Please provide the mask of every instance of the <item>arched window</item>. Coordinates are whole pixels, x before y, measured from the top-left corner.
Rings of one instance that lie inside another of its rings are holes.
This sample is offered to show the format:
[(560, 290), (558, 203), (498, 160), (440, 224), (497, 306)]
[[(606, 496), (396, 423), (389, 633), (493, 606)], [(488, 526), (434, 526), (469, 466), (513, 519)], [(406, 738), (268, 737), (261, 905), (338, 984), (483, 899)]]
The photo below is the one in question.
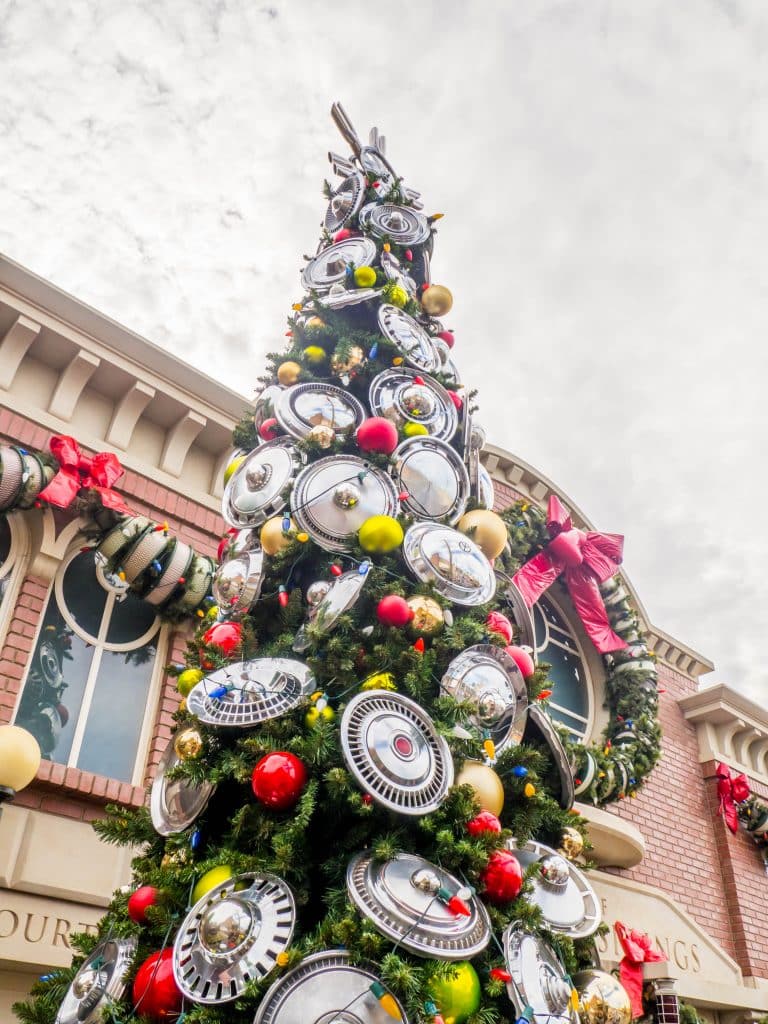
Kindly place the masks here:
[(13, 563), (11, 558), (12, 544), (11, 527), (6, 516), (0, 516), (0, 605), (2, 605), (3, 599), (10, 582), (11, 571), (13, 567)]
[(536, 648), (539, 660), (551, 665), (549, 676), (553, 684), (548, 710), (554, 720), (563, 724), (576, 740), (584, 740), (588, 735), (592, 710), (592, 690), (585, 657), (576, 633), (565, 616), (549, 596), (543, 596), (533, 608), (534, 629)]
[(10, 618), (16, 589), (23, 571), (26, 532), (22, 524), (14, 516), (0, 514), (0, 646), (4, 640), (5, 628)]
[(133, 781), (143, 766), (137, 763), (143, 733), (153, 717), (151, 695), (158, 645), (160, 622), (149, 605), (132, 595), (116, 576), (108, 575), (93, 551), (75, 551), (65, 560), (55, 577), (17, 712), (16, 721), (37, 736), (44, 758), (122, 781)]

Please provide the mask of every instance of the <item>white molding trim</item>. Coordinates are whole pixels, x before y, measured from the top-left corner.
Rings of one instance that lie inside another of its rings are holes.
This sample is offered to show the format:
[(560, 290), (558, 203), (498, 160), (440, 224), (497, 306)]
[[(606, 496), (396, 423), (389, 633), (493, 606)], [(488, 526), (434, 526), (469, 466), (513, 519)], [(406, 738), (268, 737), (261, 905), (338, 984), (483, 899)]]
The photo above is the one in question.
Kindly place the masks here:
[(127, 451), (137, 423), (147, 405), (156, 396), (156, 389), (139, 380), (135, 380), (116, 407), (110, 424), (106, 433), (106, 439), (109, 444)]
[(40, 325), (24, 315), (19, 315), (12, 326), (5, 335), (0, 342), (0, 389), (9, 389), (14, 381), (17, 372), (29, 348), (38, 335), (41, 329)]
[(724, 684), (717, 684), (678, 701), (686, 719), (696, 725), (700, 762), (723, 761), (735, 770), (744, 772), (753, 779), (768, 785), (768, 710)]
[(70, 420), (85, 387), (92, 376), (101, 364), (100, 358), (84, 349), (79, 349), (72, 357), (60, 376), (47, 410), (54, 416), (66, 421)]

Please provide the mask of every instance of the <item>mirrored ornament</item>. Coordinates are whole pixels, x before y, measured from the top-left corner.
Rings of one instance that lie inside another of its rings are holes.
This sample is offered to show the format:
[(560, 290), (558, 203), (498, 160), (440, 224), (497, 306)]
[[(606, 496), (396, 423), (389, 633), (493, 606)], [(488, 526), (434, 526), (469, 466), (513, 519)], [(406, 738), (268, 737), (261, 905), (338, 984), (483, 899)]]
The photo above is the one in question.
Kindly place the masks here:
[(188, 727), (175, 734), (174, 740), (174, 751), (181, 762), (192, 760), (198, 757), (202, 752), (204, 744), (202, 736), (196, 728), (192, 727)]
[(481, 507), (485, 509), (492, 510), (495, 504), (495, 490), (492, 478), (485, 466), (480, 463), (478, 467), (478, 492), (476, 497)]
[(175, 749), (176, 736), (172, 736), (169, 741), (158, 765), (150, 793), (150, 815), (154, 829), (161, 835), (168, 836), (180, 833), (193, 824), (206, 807), (216, 787), (209, 782), (195, 783), (186, 778), (172, 779), (168, 777), (182, 760)]
[(617, 978), (607, 972), (597, 969), (592, 969), (577, 972), (572, 979), (579, 996), (579, 1013), (582, 1024), (632, 1024), (632, 1009), (629, 995)]
[(348, 238), (327, 247), (307, 263), (301, 276), (303, 286), (307, 291), (326, 292), (336, 283), (344, 285), (348, 266), (359, 267), (372, 265), (376, 257), (376, 244), (371, 240), (361, 236)]
[(373, 414), (390, 419), (400, 428), (405, 428), (409, 424), (416, 424), (425, 427), (429, 436), (448, 441), (455, 435), (458, 422), (457, 411), (447, 392), (437, 381), (406, 368), (384, 370), (372, 380), (369, 391), (369, 401)]
[(346, 707), (341, 722), (341, 742), (345, 763), (359, 786), (378, 803), (397, 814), (422, 816), (437, 809), (445, 799), (453, 782), (454, 772), (451, 754), (446, 742), (437, 732), (428, 714), (412, 699), (384, 690), (366, 690), (353, 698)]
[(563, 809), (568, 810), (572, 807), (575, 797), (573, 776), (566, 752), (558, 734), (549, 716), (541, 706), (533, 704), (530, 708), (522, 741), (527, 744), (539, 744), (548, 748), (552, 767), (545, 780), (547, 787)]
[(517, 926), (510, 925), (504, 932), (502, 938), (506, 967), (511, 979), (507, 984), (507, 991), (518, 1017), (522, 1016), (528, 1006), (533, 1014), (532, 1024), (579, 1024), (579, 1019), (571, 1003), (572, 986), (562, 963), (554, 950), (544, 939)]
[(342, 551), (353, 544), (358, 530), (368, 518), (378, 515), (395, 516), (399, 507), (397, 487), (385, 472), (369, 466), (363, 459), (352, 455), (338, 454), (309, 464), (297, 477), (290, 499), (291, 513), (299, 530), (305, 532), (327, 550)]
[(557, 852), (562, 856), (570, 860), (576, 860), (581, 856), (584, 846), (584, 839), (581, 833), (576, 829), (572, 827), (566, 827), (563, 831), (559, 848)]
[(489, 731), (498, 754), (511, 744), (519, 744), (522, 740), (528, 709), (527, 688), (521, 672), (514, 661), (501, 646), (480, 644), (465, 649), (451, 661), (441, 681), (441, 690), (459, 702), (472, 705), (474, 710), (469, 720), (477, 729)]
[(318, 382), (308, 382), (285, 389), (276, 407), (276, 417), (285, 431), (298, 439), (309, 435), (313, 427), (320, 426), (330, 427), (338, 438), (352, 433), (362, 423), (366, 415), (364, 407), (350, 392), (332, 385)]
[(229, 558), (218, 566), (214, 574), (212, 584), (212, 593), (223, 618), (246, 614), (257, 600), (260, 593), (264, 574), (264, 557), (261, 547), (234, 557)]
[(281, 437), (262, 445), (251, 452), (233, 474), (225, 488), (222, 500), (222, 515), (228, 525), (239, 529), (259, 527), (268, 519), (278, 514), (286, 506), (285, 492), (307, 460), (306, 454), (297, 446), (292, 438)]
[(359, 210), (364, 199), (366, 183), (364, 175), (359, 172), (353, 172), (342, 181), (334, 191), (329, 200), (324, 219), (323, 226), (328, 233), (332, 234), (344, 227), (355, 215)]
[(112, 1002), (117, 1002), (122, 998), (126, 988), (126, 977), (136, 950), (136, 938), (106, 939), (97, 945), (78, 970), (60, 1006), (54, 1024), (95, 1024), (103, 1020), (104, 1013)]
[(380, 983), (374, 967), (363, 964), (352, 965), (348, 952), (338, 950), (326, 950), (305, 957), (300, 964), (277, 979), (267, 991), (259, 1003), (253, 1024), (375, 1024), (392, 1024), (393, 1019), (408, 1024), (408, 1019), (402, 1005), (388, 992), (391, 1003), (386, 1004), (374, 994), (375, 987)]
[(194, 687), (187, 698), (189, 712), (206, 724), (221, 727), (249, 728), (292, 711), (316, 689), (315, 677), (307, 665), (296, 659), (265, 657), (228, 665), (212, 673)]
[(318, 424), (312, 427), (307, 436), (308, 439), (316, 442), (321, 449), (329, 449), (333, 444), (336, 438), (333, 428), (325, 424)]
[(423, 595), (412, 595), (406, 602), (411, 612), (411, 618), (408, 625), (410, 632), (415, 635), (431, 636), (440, 632), (445, 624), (445, 614), (440, 604), (433, 598)]
[(231, 1001), (242, 995), (247, 983), (263, 978), (272, 970), (279, 954), (290, 944), (295, 924), (295, 906), (291, 890), (285, 882), (275, 875), (246, 873), (229, 878), (206, 893), (192, 908), (176, 934), (173, 950), (173, 970), (177, 985), (186, 998), (203, 1005), (213, 1005)]
[(417, 519), (444, 520), (453, 525), (464, 512), (469, 494), (469, 480), (463, 461), (454, 448), (445, 442), (431, 437), (415, 437), (402, 442), (393, 454), (392, 474), (401, 493), (406, 495), (402, 500), (403, 507)]
[(510, 840), (509, 847), (524, 871), (536, 862), (540, 871), (531, 878), (532, 889), (527, 898), (540, 909), (546, 926), (573, 939), (586, 937), (594, 933), (601, 923), (601, 913), (599, 899), (584, 873), (572, 863), (552, 849), (535, 841), (530, 841), (518, 850)]
[(426, 216), (415, 209), (390, 203), (369, 203), (362, 207), (359, 218), (361, 227), (376, 238), (385, 239), (401, 246), (420, 245), (429, 237), (430, 227)]
[(496, 587), (496, 578), (488, 560), (470, 538), (447, 526), (430, 522), (415, 523), (407, 530), (403, 546), (403, 555), (410, 571), (422, 582), (431, 582), (437, 591), (452, 602), (465, 606), (475, 606), (487, 603), (494, 595)]
[(317, 606), (325, 597), (328, 593), (332, 585), (330, 581), (324, 580), (320, 580), (311, 584), (307, 589), (305, 597), (308, 605), (313, 608)]
[(378, 310), (378, 324), (382, 333), (398, 350), (409, 365), (424, 372), (432, 373), (440, 368), (441, 362), (431, 336), (415, 319), (395, 306), (383, 303)]
[(514, 634), (512, 642), (520, 646), (533, 648), (535, 640), (533, 617), (521, 593), (510, 577), (501, 571), (497, 571), (498, 588), (502, 593), (506, 604), (505, 613), (512, 619)]
[(432, 336), (432, 341), (438, 355), (439, 363), (439, 367), (438, 372), (445, 376), (458, 390), (462, 385), (462, 378), (458, 368), (452, 356), (450, 347), (440, 338), (436, 336)]
[(301, 653), (310, 647), (311, 639), (307, 627), (312, 627), (313, 632), (323, 634), (331, 631), (342, 615), (353, 607), (360, 595), (367, 579), (367, 573), (358, 569), (343, 574), (328, 584), (324, 594), (311, 605), (308, 623), (300, 627), (292, 646), (294, 651)]
[(464, 884), (446, 871), (415, 854), (400, 852), (386, 862), (375, 862), (369, 850), (352, 857), (347, 870), (347, 889), (351, 900), (363, 917), (369, 920), (379, 932), (418, 956), (443, 960), (461, 960), (473, 957), (487, 946), (491, 937), (490, 923), (486, 909), (476, 896), (469, 894), (464, 902), (470, 912), (468, 916), (454, 913), (434, 892), (434, 881), (451, 896), (466, 892)]
[(351, 345), (345, 356), (341, 356), (334, 353), (330, 362), (332, 372), (337, 375), (342, 376), (347, 376), (353, 371), (362, 365), (365, 360), (365, 353), (361, 347), (357, 345)]

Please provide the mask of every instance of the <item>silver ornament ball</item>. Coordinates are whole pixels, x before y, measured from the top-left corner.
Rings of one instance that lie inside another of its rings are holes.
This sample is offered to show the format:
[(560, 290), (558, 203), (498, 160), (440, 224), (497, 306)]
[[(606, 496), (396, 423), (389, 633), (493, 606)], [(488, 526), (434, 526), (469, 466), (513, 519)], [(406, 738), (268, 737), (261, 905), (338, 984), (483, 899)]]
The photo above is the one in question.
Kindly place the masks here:
[(308, 588), (306, 592), (306, 598), (307, 604), (311, 607), (317, 606), (325, 597), (328, 593), (331, 587), (331, 583), (324, 580), (319, 580), (312, 583)]
[(199, 927), (200, 942), (209, 952), (215, 955), (229, 954), (240, 946), (248, 936), (253, 922), (253, 915), (251, 909), (236, 897), (219, 901), (206, 910), (202, 917)]
[(361, 496), (360, 488), (349, 480), (338, 485), (335, 489), (333, 495), (333, 500), (338, 507), (346, 510), (356, 507), (359, 503)]

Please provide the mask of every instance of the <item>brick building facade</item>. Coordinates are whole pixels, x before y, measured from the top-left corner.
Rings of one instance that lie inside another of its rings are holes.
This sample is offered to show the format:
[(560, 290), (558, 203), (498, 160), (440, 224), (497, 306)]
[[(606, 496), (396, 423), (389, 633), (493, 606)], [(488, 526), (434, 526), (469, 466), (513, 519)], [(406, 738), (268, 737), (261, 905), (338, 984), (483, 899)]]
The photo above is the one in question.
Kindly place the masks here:
[[(9, 1005), (27, 991), (36, 974), (69, 961), (68, 932), (94, 925), (112, 890), (129, 878), (129, 855), (99, 844), (89, 825), (109, 800), (140, 806), (168, 736), (179, 695), (162, 666), (181, 657), (189, 630), (151, 623), (133, 642), (122, 622), (119, 642), (109, 641), (114, 622), (127, 611), (116, 596), (107, 596), (92, 637), (84, 623), (94, 609), (68, 606), (67, 588), (82, 548), (80, 525), (71, 515), (36, 510), (9, 516), (4, 542), (0, 534), (0, 722), (14, 720), (51, 623), (60, 614), (73, 643), (71, 694), (78, 690), (34, 783), (4, 808), (0, 824), (0, 1020), (10, 1019)], [(711, 663), (651, 624), (630, 582), (626, 581), (658, 657), (663, 758), (636, 799), (616, 802), (605, 809), (576, 805), (589, 822), (598, 870), (592, 875), (609, 925), (617, 919), (648, 932), (669, 957), (661, 972), (676, 979), (678, 992), (714, 1024), (736, 1024), (768, 1013), (768, 942), (763, 925), (768, 884), (760, 855), (743, 831), (732, 837), (716, 814), (714, 763), (720, 759), (749, 776), (753, 792), (768, 797), (768, 712), (724, 686), (699, 691), (698, 678), (712, 669)], [(0, 442), (43, 449), (51, 433), (72, 434), (88, 451), (115, 450), (127, 472), (118, 485), (133, 509), (158, 520), (202, 554), (213, 554), (223, 526), (218, 513), (222, 474), (231, 448), (231, 431), (244, 399), (8, 261), (0, 258)], [(534, 469), (502, 449), (489, 445), (483, 456), (501, 506), (521, 496), (543, 505), (553, 492), (571, 509), (577, 526), (591, 525), (569, 498)], [(603, 670), (571, 608), (561, 603), (558, 609), (580, 650), (584, 691), (570, 710), (583, 736), (597, 738), (606, 720), (602, 702)], [(115, 683), (109, 677), (138, 650), (143, 699), (130, 732), (112, 736), (114, 725), (99, 718), (99, 693)], [(613, 966), (621, 956), (612, 935), (598, 941), (603, 966)], [(116, 754), (103, 748), (105, 734), (124, 757), (119, 772), (94, 771)]]

